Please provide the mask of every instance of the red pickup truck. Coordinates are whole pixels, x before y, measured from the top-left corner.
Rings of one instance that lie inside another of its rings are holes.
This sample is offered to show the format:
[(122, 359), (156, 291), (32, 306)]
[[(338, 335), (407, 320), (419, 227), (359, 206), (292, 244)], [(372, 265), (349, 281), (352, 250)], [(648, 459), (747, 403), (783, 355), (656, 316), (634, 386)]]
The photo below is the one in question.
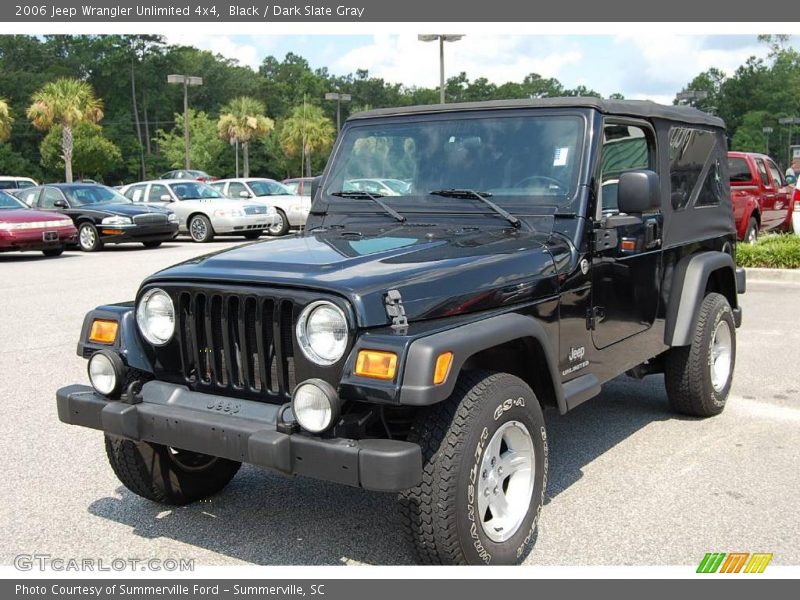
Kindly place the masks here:
[(787, 183), (781, 171), (769, 157), (763, 154), (742, 152), (728, 152), (728, 162), (731, 194), (738, 239), (753, 243), (761, 232), (791, 230), (794, 188)]

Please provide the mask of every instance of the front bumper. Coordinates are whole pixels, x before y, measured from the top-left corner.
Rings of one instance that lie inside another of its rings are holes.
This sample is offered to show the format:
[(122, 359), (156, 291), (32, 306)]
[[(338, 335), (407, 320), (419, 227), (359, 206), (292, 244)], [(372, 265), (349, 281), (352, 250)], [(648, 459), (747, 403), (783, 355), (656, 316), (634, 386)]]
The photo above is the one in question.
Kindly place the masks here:
[(58, 416), (62, 422), (102, 430), (107, 434), (184, 449), (277, 470), (285, 474), (306, 476), (377, 491), (397, 491), (413, 487), (421, 481), (422, 463), (420, 446), (414, 443), (385, 439), (366, 439), (320, 438), (301, 433), (288, 434), (277, 431), (279, 406), (270, 404), (194, 392), (182, 386), (152, 380), (143, 386), (141, 394), (142, 401), (135, 404), (108, 399), (98, 394), (88, 385), (70, 385), (57, 391)]
[(211, 220), (215, 233), (222, 234), (229, 234), (242, 233), (255, 230), (265, 230), (274, 224), (275, 220), (275, 216), (271, 214), (260, 214), (258, 215), (247, 215), (239, 217), (213, 217)]
[(99, 225), (98, 228), (103, 242), (110, 244), (116, 243), (168, 241), (174, 238), (178, 232), (178, 223), (166, 223), (168, 224), (150, 225), (116, 226), (112, 225)]

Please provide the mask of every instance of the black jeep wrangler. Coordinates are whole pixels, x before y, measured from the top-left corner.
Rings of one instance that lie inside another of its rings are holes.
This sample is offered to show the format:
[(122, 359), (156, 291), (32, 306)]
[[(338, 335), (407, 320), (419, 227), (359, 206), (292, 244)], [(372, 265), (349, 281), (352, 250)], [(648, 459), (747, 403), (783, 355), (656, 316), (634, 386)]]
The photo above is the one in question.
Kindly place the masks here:
[(99, 307), (87, 315), (77, 352), (87, 359), (91, 386), (73, 385), (57, 391), (58, 416), (63, 422), (103, 430), (110, 464), (124, 486), (147, 499), (181, 505), (219, 492), (245, 462), (275, 470), (398, 494), (406, 529), (422, 563), (519, 564), (530, 550), (545, 495), (549, 454), (543, 408), (565, 413), (598, 394), (604, 382), (625, 373), (637, 378), (662, 372), (671, 406), (682, 414), (705, 418), (722, 412), (731, 386), (745, 277), (734, 261), (736, 239), (728, 183), (725, 130), (722, 120), (690, 108), (660, 106), (651, 102), (566, 98), (380, 109), (348, 119), (323, 175), (315, 184), (313, 207), (305, 231), (297, 236), (250, 244), (191, 260), (153, 275), (143, 283), (134, 302)]

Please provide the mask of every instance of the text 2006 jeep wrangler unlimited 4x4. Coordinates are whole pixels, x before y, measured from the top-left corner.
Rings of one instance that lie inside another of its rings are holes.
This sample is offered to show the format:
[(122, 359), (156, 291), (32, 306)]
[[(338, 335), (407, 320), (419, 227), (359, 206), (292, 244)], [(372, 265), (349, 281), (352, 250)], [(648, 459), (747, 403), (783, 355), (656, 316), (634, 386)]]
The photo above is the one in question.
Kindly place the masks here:
[(643, 102), (572, 98), (383, 109), (357, 115), (347, 121), (316, 190), (307, 230), (298, 236), (251, 244), (191, 260), (153, 275), (143, 283), (134, 302), (99, 307), (87, 315), (77, 352), (88, 360), (91, 386), (73, 385), (57, 391), (59, 419), (103, 431), (110, 465), (124, 485), (142, 497), (169, 504), (184, 504), (219, 492), (244, 463), (375, 490), (399, 492), (401, 511), (419, 560), (431, 563), (520, 563), (529, 551), (545, 495), (549, 452), (542, 407), (554, 406), (563, 414), (599, 393), (603, 383), (625, 372), (636, 377), (662, 372), (673, 410), (702, 418), (722, 412), (730, 390), (745, 279), (734, 263), (736, 237), (729, 194), (724, 123), (696, 110)]

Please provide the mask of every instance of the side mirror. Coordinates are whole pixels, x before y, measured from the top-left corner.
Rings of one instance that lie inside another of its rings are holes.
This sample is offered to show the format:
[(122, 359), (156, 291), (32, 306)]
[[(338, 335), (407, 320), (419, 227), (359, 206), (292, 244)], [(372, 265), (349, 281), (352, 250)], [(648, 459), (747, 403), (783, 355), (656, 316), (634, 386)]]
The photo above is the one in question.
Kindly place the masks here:
[(619, 178), (618, 191), (618, 207), (620, 212), (631, 215), (639, 215), (650, 210), (660, 208), (660, 184), (659, 177), (655, 172), (648, 170), (630, 170), (622, 173)]
[(311, 182), (311, 187), (310, 185), (311, 192), (310, 196), (313, 202), (321, 182), (322, 177), (318, 176), (313, 178)]
[(56, 200), (55, 199), (53, 206), (57, 208), (67, 209), (69, 207), (65, 200), (60, 199)]
[(160, 196), (160, 201), (165, 202), (172, 202), (172, 199), (170, 195), (166, 194)]
[(239, 193), (239, 197), (244, 198), (250, 198), (251, 196), (251, 194), (249, 192), (245, 191), (240, 191)]

